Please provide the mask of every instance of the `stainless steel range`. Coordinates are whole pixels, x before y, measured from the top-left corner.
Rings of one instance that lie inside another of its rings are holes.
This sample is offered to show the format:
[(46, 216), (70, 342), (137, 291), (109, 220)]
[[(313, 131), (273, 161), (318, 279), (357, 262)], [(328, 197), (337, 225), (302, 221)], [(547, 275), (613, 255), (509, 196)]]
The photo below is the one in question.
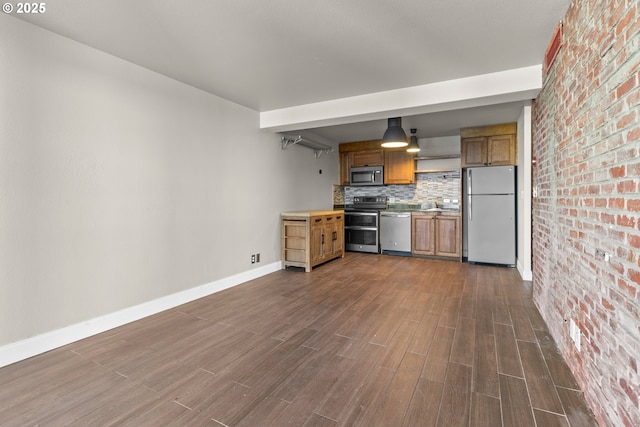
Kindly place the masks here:
[(345, 210), (345, 250), (350, 251), (376, 253), (380, 253), (379, 224), (380, 226), (380, 210), (386, 209), (387, 205), (387, 200), (386, 196), (361, 196), (359, 197), (354, 197), (352, 207)]

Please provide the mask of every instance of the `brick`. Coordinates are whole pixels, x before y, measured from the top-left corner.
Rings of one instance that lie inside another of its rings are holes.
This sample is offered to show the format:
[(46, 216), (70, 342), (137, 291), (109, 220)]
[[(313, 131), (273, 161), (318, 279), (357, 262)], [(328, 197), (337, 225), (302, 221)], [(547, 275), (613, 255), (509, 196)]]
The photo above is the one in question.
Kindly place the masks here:
[(610, 264), (611, 268), (618, 274), (620, 275), (624, 274), (624, 272), (625, 268), (623, 264), (619, 262), (611, 261)]
[(617, 225), (625, 227), (628, 227), (635, 228), (636, 222), (636, 218), (625, 215), (618, 215), (616, 221)]
[(616, 158), (618, 162), (624, 162), (629, 160), (633, 160), (638, 158), (638, 151), (636, 148), (632, 147), (631, 148), (618, 150), (616, 153)]
[[(635, 270), (629, 270), (627, 275), (629, 279), (633, 282), (637, 284), (640, 284), (640, 272)], [(623, 287), (629, 290), (634, 289), (630, 287), (632, 286), (625, 286)], [(635, 295), (635, 289), (631, 292)]]
[(614, 215), (606, 213), (601, 213), (600, 216), (600, 220), (602, 223), (609, 224), (615, 224), (616, 220)]
[(620, 166), (613, 167), (609, 169), (610, 175), (613, 178), (618, 178), (625, 177), (626, 175), (626, 166), (622, 165)]
[(636, 117), (637, 115), (635, 111), (631, 111), (631, 112), (625, 115), (619, 120), (617, 121), (616, 126), (617, 129), (620, 130), (624, 129), (630, 126), (635, 123), (636, 123)]
[(640, 127), (637, 127), (631, 130), (626, 134), (626, 138), (628, 142), (632, 142), (635, 141), (640, 140)]
[(619, 98), (623, 97), (626, 94), (634, 88), (637, 84), (637, 79), (635, 75), (633, 75), (626, 81), (619, 86), (616, 90), (616, 96)]
[(635, 163), (633, 164), (628, 164), (627, 167), (627, 176), (632, 177), (640, 176), (640, 163)]
[(631, 200), (627, 200), (626, 204), (627, 206), (627, 210), (630, 212), (640, 212), (640, 199), (629, 199)]
[(634, 193), (636, 190), (636, 185), (635, 181), (629, 180), (627, 181), (622, 181), (617, 184), (616, 188), (618, 193)]
[(623, 198), (610, 198), (607, 203), (607, 207), (611, 209), (624, 209), (625, 205), (625, 199)]
[(614, 311), (615, 310), (615, 306), (612, 305), (610, 301), (609, 302), (606, 298), (602, 298), (601, 303), (602, 301), (602, 306), (606, 309), (610, 311)]
[(628, 235), (629, 245), (635, 248), (640, 249), (640, 236), (636, 235), (630, 235), (632, 234)]
[(621, 378), (619, 383), (622, 388), (635, 405), (638, 406), (638, 396), (634, 389), (630, 386), (624, 378)]

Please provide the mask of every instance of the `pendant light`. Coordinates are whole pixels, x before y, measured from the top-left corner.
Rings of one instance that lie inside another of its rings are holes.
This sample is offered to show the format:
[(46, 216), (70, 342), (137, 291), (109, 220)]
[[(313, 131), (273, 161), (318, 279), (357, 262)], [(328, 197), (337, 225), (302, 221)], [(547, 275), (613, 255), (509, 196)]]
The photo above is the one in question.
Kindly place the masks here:
[(410, 142), (409, 144), (406, 151), (411, 153), (415, 153), (420, 151), (420, 148), (418, 144), (418, 139), (416, 135), (415, 134), (417, 131), (417, 129), (413, 128), (412, 127), (411, 132)]
[(407, 138), (405, 133), (401, 126), (402, 126), (400, 117), (395, 118), (388, 118), (388, 127), (384, 134), (383, 139), (382, 147), (389, 148), (404, 147), (408, 145)]

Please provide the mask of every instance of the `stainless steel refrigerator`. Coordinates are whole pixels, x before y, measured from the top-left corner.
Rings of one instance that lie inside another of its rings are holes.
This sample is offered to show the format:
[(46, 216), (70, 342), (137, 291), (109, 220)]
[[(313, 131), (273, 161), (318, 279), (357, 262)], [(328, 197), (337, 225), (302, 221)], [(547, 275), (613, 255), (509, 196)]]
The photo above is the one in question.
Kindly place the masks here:
[(465, 172), (465, 219), (467, 223), (467, 257), (469, 262), (500, 264), (514, 267), (516, 263), (516, 245), (515, 166), (493, 166), (489, 167), (467, 168)]

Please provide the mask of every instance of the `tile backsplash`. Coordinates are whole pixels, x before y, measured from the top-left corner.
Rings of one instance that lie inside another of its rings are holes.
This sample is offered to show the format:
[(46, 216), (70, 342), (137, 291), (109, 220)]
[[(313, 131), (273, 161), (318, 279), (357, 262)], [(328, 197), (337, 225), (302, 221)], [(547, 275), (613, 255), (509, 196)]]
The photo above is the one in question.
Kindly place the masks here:
[(461, 181), (460, 174), (456, 175), (449, 173), (425, 173), (416, 175), (416, 183), (405, 185), (390, 185), (365, 187), (341, 186), (335, 185), (333, 193), (334, 197), (334, 204), (339, 205), (352, 204), (354, 196), (387, 196), (392, 203), (419, 204), (440, 201), (445, 198), (454, 199), (461, 199)]

